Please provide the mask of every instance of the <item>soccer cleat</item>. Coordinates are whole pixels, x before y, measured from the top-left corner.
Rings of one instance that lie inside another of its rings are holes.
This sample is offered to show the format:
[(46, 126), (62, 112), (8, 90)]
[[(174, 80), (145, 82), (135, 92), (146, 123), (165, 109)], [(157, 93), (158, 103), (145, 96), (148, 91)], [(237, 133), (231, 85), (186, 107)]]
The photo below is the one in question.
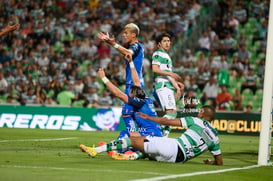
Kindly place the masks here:
[(91, 147), (88, 147), (82, 144), (81, 143), (80, 148), (83, 152), (88, 153), (88, 154), (90, 157), (94, 157), (99, 153), (95, 150), (95, 146)]
[(135, 152), (131, 153), (123, 153), (125, 154), (115, 152), (112, 154), (112, 158), (116, 160), (137, 160), (138, 158), (137, 154)]

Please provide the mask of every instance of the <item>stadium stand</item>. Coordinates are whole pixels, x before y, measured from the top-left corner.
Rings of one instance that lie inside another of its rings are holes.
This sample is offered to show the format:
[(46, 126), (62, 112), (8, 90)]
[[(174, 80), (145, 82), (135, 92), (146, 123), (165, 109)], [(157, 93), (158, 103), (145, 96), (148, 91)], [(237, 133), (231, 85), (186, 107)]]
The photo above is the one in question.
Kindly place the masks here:
[[(0, 81), (6, 81), (8, 85), (6, 90), (0, 91), (0, 104), (40, 105), (59, 106), (57, 95), (66, 88), (75, 95), (70, 106), (85, 107), (100, 106), (100, 102), (92, 102), (89, 90), (92, 86), (89, 79), (93, 76), (100, 65), (106, 66), (106, 73), (122, 90), (124, 86), (124, 62), (114, 49), (105, 46), (96, 39), (96, 33), (102, 31), (109, 31), (120, 41), (121, 27), (128, 22), (134, 22), (140, 26), (141, 30), (140, 40), (145, 41), (147, 65), (149, 66), (149, 62), (153, 48), (153, 40), (159, 32), (166, 31), (172, 35), (173, 48), (170, 54), (180, 67), (175, 67), (185, 79), (185, 84), (189, 85), (189, 80), (182, 70), (197, 70), (202, 65), (208, 67), (208, 73), (201, 75), (206, 77), (213, 76), (218, 80), (220, 61), (221, 54), (229, 56), (226, 61), (230, 67), (232, 63), (232, 59), (236, 54), (242, 42), (250, 53), (249, 61), (245, 59), (239, 60), (242, 66), (242, 70), (229, 68), (228, 90), (233, 97), (235, 89), (241, 89), (242, 79), (247, 73), (250, 65), (254, 66), (255, 74), (260, 75), (257, 84), (258, 89), (254, 95), (257, 101), (245, 99), (243, 103), (252, 101), (254, 110), (258, 111), (261, 107), (261, 95), (263, 75), (263, 69), (260, 63), (265, 57), (265, 53), (269, 7), (269, 0), (260, 1), (259, 7), (251, 1), (204, 0), (194, 1), (188, 0), (161, 1), (146, 0), (138, 1), (100, 1), (96, 0), (82, 1), (51, 0), (47, 1), (14, 1), (3, 1), (0, 13), (0, 28), (2, 28), (9, 16), (14, 15), (19, 17), (21, 26), (19, 30), (1, 38), (0, 51), (0, 70), (4, 76)], [(212, 49), (203, 56), (203, 63), (195, 62), (199, 59), (200, 52), (195, 51), (198, 44), (198, 39), (202, 36), (202, 32), (208, 32)], [(238, 28), (238, 34), (234, 32), (228, 22), (230, 16), (239, 17), (247, 11), (245, 22), (239, 21)], [(98, 81), (97, 96), (104, 97), (110, 96), (113, 100), (111, 106), (118, 106), (122, 104), (109, 94), (105, 93), (103, 85)], [(186, 65), (181, 62), (186, 50), (190, 50), (195, 59), (192, 63)], [(145, 77), (147, 94), (150, 95), (152, 80), (151, 72), (146, 68)], [(198, 74), (193, 74), (195, 80), (209, 80)], [(231, 33), (232, 42), (224, 39), (227, 32)], [(107, 64), (108, 60), (103, 60), (104, 54), (115, 60)], [(197, 98), (201, 99), (202, 90), (197, 89)], [(220, 37), (217, 42), (213, 42), (214, 36)], [(208, 61), (209, 56), (213, 56), (212, 62)], [(223, 48), (216, 48), (215, 43)], [(230, 110), (235, 109), (232, 105)], [(241, 34), (245, 35), (240, 39)]]

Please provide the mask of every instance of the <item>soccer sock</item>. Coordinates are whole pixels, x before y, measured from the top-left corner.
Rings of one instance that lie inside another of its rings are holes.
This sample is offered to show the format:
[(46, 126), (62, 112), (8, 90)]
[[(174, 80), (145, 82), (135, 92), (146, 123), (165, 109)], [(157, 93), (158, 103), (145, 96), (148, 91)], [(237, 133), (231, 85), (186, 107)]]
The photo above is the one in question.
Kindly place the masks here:
[(127, 148), (131, 146), (132, 146), (130, 138), (124, 138), (122, 139), (117, 139), (110, 142), (105, 145), (100, 146), (95, 148), (95, 150), (99, 153), (107, 151), (118, 150), (122, 150)]
[[(175, 113), (168, 113), (168, 112), (162, 117), (169, 119), (175, 119), (177, 115), (176, 111)], [(172, 131), (171, 130), (171, 126), (165, 126), (163, 125), (161, 126), (162, 130)]]

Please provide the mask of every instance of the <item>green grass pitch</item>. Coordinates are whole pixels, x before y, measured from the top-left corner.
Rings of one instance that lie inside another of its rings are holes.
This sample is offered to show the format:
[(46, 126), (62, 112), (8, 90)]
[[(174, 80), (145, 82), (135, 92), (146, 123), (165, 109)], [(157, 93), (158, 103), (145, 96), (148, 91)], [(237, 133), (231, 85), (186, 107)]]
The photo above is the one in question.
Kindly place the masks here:
[[(205, 180), (214, 181), (218, 180), (225, 181), (242, 181), (273, 180), (273, 170), (272, 166), (257, 167), (246, 169), (240, 169), (249, 167), (247, 166), (257, 165), (259, 140), (259, 137), (251, 136), (220, 135), (221, 147), (223, 154), (224, 166), (214, 166), (202, 164), (202, 160), (213, 157), (208, 152), (183, 164), (165, 163), (146, 160), (126, 161), (113, 160), (105, 153), (99, 155), (95, 158), (90, 158), (85, 154), (80, 151), (79, 146), (82, 143), (88, 145), (96, 144), (99, 141), (110, 141), (118, 136), (118, 132), (110, 132), (104, 131), (96, 132), (51, 130), (0, 128), (0, 181), (16, 181), (20, 180), (27, 181), (72, 181), (81, 180), (100, 181), (109, 180), (113, 181), (142, 180), (183, 180), (187, 181), (194, 180)], [(175, 137), (180, 134), (172, 132), (169, 137)], [(220, 170), (224, 172), (214, 173)]]

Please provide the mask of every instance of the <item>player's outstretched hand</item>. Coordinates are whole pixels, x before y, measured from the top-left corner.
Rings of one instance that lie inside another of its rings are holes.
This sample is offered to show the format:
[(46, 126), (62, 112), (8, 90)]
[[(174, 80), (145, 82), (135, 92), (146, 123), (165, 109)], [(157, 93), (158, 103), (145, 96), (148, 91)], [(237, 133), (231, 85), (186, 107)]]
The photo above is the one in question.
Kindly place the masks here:
[(99, 68), (98, 72), (97, 72), (99, 77), (101, 78), (105, 77), (105, 73), (103, 69), (104, 68)]
[(97, 37), (101, 40), (106, 42), (112, 45), (114, 45), (115, 41), (116, 40), (112, 37), (113, 38), (110, 37), (108, 31), (106, 34), (102, 32), (99, 32), (97, 35)]
[(213, 165), (214, 163), (215, 162), (209, 159), (205, 159), (207, 160), (203, 160), (204, 163), (209, 165)]

